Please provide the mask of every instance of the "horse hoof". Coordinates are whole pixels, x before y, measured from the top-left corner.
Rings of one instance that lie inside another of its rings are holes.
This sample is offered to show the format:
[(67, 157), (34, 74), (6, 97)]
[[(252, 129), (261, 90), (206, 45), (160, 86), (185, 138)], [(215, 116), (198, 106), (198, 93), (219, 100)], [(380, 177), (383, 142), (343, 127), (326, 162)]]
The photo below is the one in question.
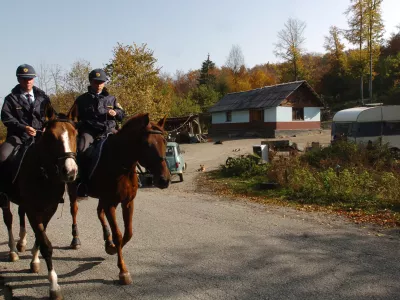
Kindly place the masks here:
[(81, 243), (79, 238), (73, 238), (72, 242), (71, 243), (70, 248), (76, 250), (80, 248), (81, 247)]
[(70, 249), (76, 250), (80, 249), (81, 245), (77, 244), (71, 244), (70, 247)]
[(117, 249), (113, 243), (109, 241), (106, 241), (105, 244), (105, 250), (107, 254), (111, 255), (115, 255), (117, 253)]
[(18, 252), (23, 253), (21, 252), (25, 252), (26, 248), (27, 247), (21, 244), (17, 244), (17, 248)]
[(122, 285), (129, 285), (133, 282), (129, 272), (125, 273), (123, 273), (119, 274), (119, 283)]
[(31, 261), (30, 268), (31, 273), (39, 273), (40, 269), (40, 263), (32, 263)]
[(58, 290), (54, 291), (50, 290), (50, 297), (48, 297), (52, 300), (60, 300), (64, 299), (62, 294), (61, 291), (62, 290)]
[(15, 252), (10, 252), (9, 254), (9, 258), (10, 262), (14, 262), (19, 260), (19, 257), (17, 253)]

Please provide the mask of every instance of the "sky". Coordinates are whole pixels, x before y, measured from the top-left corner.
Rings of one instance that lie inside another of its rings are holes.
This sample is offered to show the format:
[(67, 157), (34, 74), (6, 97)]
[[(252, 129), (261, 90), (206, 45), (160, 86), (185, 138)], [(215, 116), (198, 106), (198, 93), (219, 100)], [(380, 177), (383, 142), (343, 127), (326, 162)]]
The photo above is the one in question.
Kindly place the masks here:
[[(305, 37), (305, 47), (308, 52), (324, 52), (323, 45), (330, 26), (334, 25), (340, 28), (347, 28), (347, 21), (344, 13), (349, 6), (351, 0), (238, 0), (155, 0), (139, 1), (131, 0), (97, 1), (79, 0), (58, 1), (52, 0), (20, 1), (2, 1), (0, 8), (0, 100), (6, 96), (17, 83), (15, 72), (18, 65), (25, 63), (32, 64), (38, 72), (40, 64), (61, 66), (66, 71), (76, 61), (82, 59), (89, 61), (93, 68), (101, 68), (111, 60), (114, 47), (119, 43), (126, 44), (146, 44), (153, 52), (161, 71), (173, 75), (178, 70), (185, 71), (199, 69), (209, 53), (212, 61), (218, 66), (224, 65), (232, 45), (239, 45), (244, 55), (246, 66), (250, 68), (258, 64), (279, 61), (274, 52), (278, 31), (282, 29), (288, 18), (295, 18), (306, 22)], [(400, 9), (400, 0), (383, 0), (382, 11), (387, 37), (393, 32), (400, 23), (398, 16)]]

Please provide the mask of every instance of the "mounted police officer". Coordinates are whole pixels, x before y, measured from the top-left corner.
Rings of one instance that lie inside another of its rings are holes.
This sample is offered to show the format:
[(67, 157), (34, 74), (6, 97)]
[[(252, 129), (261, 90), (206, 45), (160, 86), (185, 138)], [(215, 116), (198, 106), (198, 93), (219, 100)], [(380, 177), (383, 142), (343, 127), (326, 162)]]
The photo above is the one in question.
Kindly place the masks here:
[(79, 130), (78, 143), (78, 152), (84, 152), (94, 140), (96, 137), (105, 136), (109, 133), (112, 133), (116, 132), (117, 122), (121, 122), (124, 117), (125, 113), (121, 106), (117, 102), (115, 97), (109, 94), (105, 86), (107, 79), (106, 73), (101, 69), (95, 69), (89, 73), (89, 79), (90, 85), (87, 92), (79, 96), (75, 101), (78, 111)]
[[(79, 133), (77, 146), (78, 150), (78, 164), (82, 159), (82, 153), (93, 143), (96, 138), (107, 136), (110, 133), (115, 133), (117, 130), (117, 122), (121, 122), (125, 115), (125, 112), (119, 104), (114, 96), (110, 95), (105, 86), (107, 79), (105, 71), (101, 69), (94, 69), (89, 74), (89, 79), (90, 85), (87, 92), (81, 95), (76, 99), (75, 104), (77, 106), (79, 126), (78, 129)], [(84, 196), (85, 192), (81, 191), (87, 187), (81, 188), (78, 187), (78, 196)], [(80, 177), (79, 181), (84, 181), (85, 179)]]
[[(13, 151), (15, 147), (22, 144), (31, 137), (36, 136), (38, 130), (42, 130), (45, 122), (45, 107), (51, 101), (45, 92), (34, 86), (34, 80), (36, 73), (33, 67), (27, 64), (24, 64), (17, 67), (16, 74), (19, 84), (14, 87), (9, 95), (5, 97), (1, 113), (1, 119), (7, 130), (7, 137), (5, 142), (0, 145), (0, 167), (6, 161)], [(7, 202), (7, 198), (3, 192), (5, 187), (0, 185), (0, 206), (4, 206)]]

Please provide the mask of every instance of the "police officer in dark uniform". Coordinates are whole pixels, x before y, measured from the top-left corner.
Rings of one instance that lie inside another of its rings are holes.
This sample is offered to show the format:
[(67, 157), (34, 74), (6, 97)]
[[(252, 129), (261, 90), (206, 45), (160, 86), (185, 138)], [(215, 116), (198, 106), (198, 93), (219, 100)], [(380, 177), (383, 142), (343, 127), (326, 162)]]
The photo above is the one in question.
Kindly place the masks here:
[[(34, 85), (34, 80), (36, 73), (33, 67), (27, 64), (22, 64), (17, 69), (16, 74), (19, 84), (14, 87), (9, 95), (5, 97), (1, 113), (1, 120), (7, 129), (7, 137), (5, 142), (0, 145), (0, 167), (6, 161), (17, 145), (21, 145), (30, 137), (36, 136), (38, 130), (42, 130), (45, 122), (45, 110), (46, 104), (50, 103), (50, 99), (45, 93)], [(0, 185), (0, 206), (4, 206), (8, 199), (3, 192), (5, 187)]]
[[(107, 134), (116, 132), (117, 122), (121, 122), (125, 115), (125, 113), (121, 106), (118, 104), (116, 98), (110, 94), (104, 86), (107, 79), (106, 73), (101, 69), (95, 69), (89, 73), (90, 85), (87, 92), (79, 96), (75, 101), (78, 111), (78, 119), (79, 123), (78, 128), (79, 133), (77, 146), (78, 150), (78, 165), (82, 159), (82, 154), (90, 145), (98, 137), (106, 136)], [(78, 195), (83, 197), (86, 193), (83, 191), (86, 189), (85, 185), (80, 184), (85, 182), (85, 176), (80, 176), (78, 182)]]
[(101, 69), (95, 69), (89, 73), (89, 77), (90, 85), (87, 92), (79, 96), (75, 101), (78, 111), (79, 130), (78, 143), (78, 152), (84, 152), (94, 140), (97, 137), (116, 132), (117, 122), (121, 122), (125, 115), (125, 113), (121, 106), (118, 104), (115, 97), (109, 94), (107, 90), (104, 86), (107, 79), (106, 73)]

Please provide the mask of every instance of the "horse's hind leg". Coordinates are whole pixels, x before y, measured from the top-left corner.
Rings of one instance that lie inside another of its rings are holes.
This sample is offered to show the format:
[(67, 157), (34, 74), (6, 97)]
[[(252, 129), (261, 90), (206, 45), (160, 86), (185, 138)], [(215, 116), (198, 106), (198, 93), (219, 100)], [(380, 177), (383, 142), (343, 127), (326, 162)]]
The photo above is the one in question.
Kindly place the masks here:
[(26, 236), (26, 230), (25, 217), (25, 213), (24, 209), (20, 206), (18, 208), (18, 213), (20, 221), (20, 225), (19, 240), (17, 244), (17, 250), (20, 252), (24, 252), (26, 249), (26, 243), (27, 245)]
[(111, 234), (105, 218), (105, 215), (104, 210), (100, 204), (100, 200), (97, 209), (97, 211), (98, 217), (101, 223), (103, 231), (103, 236), (105, 243), (105, 250), (107, 254), (111, 255), (115, 255), (117, 252), (117, 250), (112, 240)]
[(122, 254), (122, 235), (119, 229), (116, 219), (116, 206), (108, 206), (105, 210), (106, 217), (110, 225), (112, 231), (113, 241), (117, 249), (118, 257), (118, 266), (120, 270), (119, 277), (119, 282), (123, 285), (127, 285), (132, 283), (132, 279), (126, 267)]
[(8, 206), (4, 207), (2, 207), (3, 213), (3, 219), (8, 231), (9, 242), (8, 243), (10, 251), (9, 254), (9, 260), (13, 262), (19, 260), (18, 252), (16, 246), (12, 230), (13, 216), (11, 212), (10, 206), (10, 202), (8, 202)]
[(133, 219), (134, 203), (133, 199), (129, 201), (121, 203), (125, 230), (122, 242), (122, 249), (126, 244), (131, 239), (133, 234), (132, 225)]
[(72, 234), (73, 238), (70, 247), (72, 249), (79, 249), (81, 245), (81, 243), (79, 237), (77, 222), (78, 204), (76, 190), (76, 186), (73, 184), (68, 184), (68, 191), (70, 202), (70, 212), (72, 216)]

